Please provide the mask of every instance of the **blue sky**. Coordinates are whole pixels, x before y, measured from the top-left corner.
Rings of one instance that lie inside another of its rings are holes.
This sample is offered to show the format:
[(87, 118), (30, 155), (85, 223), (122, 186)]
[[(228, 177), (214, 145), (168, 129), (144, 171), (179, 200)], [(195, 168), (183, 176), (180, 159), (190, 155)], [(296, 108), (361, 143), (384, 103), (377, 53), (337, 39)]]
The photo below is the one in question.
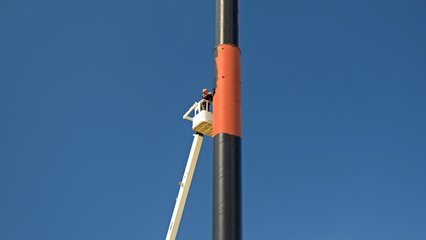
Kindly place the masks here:
[[(191, 124), (181, 119), (182, 114), (199, 98), (202, 87), (212, 87), (214, 35), (214, 1), (137, 1), (131, 0), (19, 1), (1, 0), (0, 5), (0, 239), (9, 240), (164, 239), (192, 140)], [(426, 233), (426, 2), (421, 0), (299, 1), (266, 1), (240, 0), (240, 46), (242, 50), (243, 134), (243, 209), (244, 239), (340, 240), (425, 240)], [(211, 239), (212, 141), (206, 138), (200, 157), (177, 239)]]

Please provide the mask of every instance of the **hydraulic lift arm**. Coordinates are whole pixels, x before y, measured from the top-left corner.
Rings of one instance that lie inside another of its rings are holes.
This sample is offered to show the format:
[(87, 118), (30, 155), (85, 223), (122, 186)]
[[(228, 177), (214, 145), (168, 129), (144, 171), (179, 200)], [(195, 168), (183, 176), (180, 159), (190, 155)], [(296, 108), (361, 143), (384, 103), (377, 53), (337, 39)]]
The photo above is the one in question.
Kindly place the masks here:
[(190, 187), (196, 166), (203, 140), (203, 136), (200, 134), (193, 134), (194, 137), (190, 153), (187, 162), (183, 177), (181, 182), (179, 183), (180, 187), (179, 191), (170, 223), (168, 230), (167, 237), (166, 235), (166, 240), (175, 240), (181, 219)]

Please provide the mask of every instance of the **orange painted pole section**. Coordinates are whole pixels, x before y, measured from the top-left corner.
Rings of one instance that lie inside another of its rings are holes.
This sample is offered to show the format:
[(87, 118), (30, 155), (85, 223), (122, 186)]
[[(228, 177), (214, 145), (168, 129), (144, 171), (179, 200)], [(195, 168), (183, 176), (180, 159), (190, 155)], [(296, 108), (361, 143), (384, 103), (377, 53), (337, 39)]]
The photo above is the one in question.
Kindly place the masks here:
[(217, 74), (217, 79), (214, 98), (213, 131), (213, 136), (219, 133), (226, 133), (235, 136), (241, 137), (241, 95), (240, 88), (241, 90), (240, 69), (240, 50), (238, 47), (231, 44), (224, 44), (216, 47), (215, 51), (217, 52), (216, 60)]

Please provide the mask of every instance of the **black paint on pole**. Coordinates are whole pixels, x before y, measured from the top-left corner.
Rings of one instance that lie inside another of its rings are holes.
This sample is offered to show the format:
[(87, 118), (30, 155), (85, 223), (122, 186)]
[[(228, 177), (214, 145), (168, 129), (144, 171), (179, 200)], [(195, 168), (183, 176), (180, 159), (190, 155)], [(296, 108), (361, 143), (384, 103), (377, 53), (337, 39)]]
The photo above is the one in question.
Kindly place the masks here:
[(238, 46), (239, 42), (238, 37), (239, 36), (238, 31), (238, 0), (216, 0), (216, 45), (225, 44), (232, 44)]
[(237, 240), (242, 239), (241, 198), (241, 138), (224, 133), (223, 134), (219, 134), (214, 137), (213, 157), (214, 159), (213, 168), (214, 174), (213, 181), (214, 185), (213, 204), (213, 240)]

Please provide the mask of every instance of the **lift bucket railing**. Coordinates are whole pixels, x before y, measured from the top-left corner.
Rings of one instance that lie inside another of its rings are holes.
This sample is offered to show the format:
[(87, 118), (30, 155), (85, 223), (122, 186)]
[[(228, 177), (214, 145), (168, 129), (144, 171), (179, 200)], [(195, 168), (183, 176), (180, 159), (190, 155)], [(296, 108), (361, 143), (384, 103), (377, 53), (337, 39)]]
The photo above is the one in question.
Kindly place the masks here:
[[(211, 102), (206, 100), (202, 100), (194, 103), (190, 108), (183, 116), (183, 118), (187, 120), (192, 121), (192, 129), (196, 132), (203, 134), (203, 135), (212, 136), (213, 120), (213, 116), (212, 112), (209, 111), (211, 107)], [(190, 116), (193, 111), (193, 115), (192, 117)]]
[[(198, 102), (195, 102), (188, 110), (183, 116), (183, 119), (190, 120), (188, 121), (193, 121), (193, 117), (194, 117), (202, 111), (207, 111), (211, 113), (211, 105), (212, 105), (210, 101), (202, 99)], [(194, 111), (192, 118), (191, 116), (190, 116), (192, 111)]]

